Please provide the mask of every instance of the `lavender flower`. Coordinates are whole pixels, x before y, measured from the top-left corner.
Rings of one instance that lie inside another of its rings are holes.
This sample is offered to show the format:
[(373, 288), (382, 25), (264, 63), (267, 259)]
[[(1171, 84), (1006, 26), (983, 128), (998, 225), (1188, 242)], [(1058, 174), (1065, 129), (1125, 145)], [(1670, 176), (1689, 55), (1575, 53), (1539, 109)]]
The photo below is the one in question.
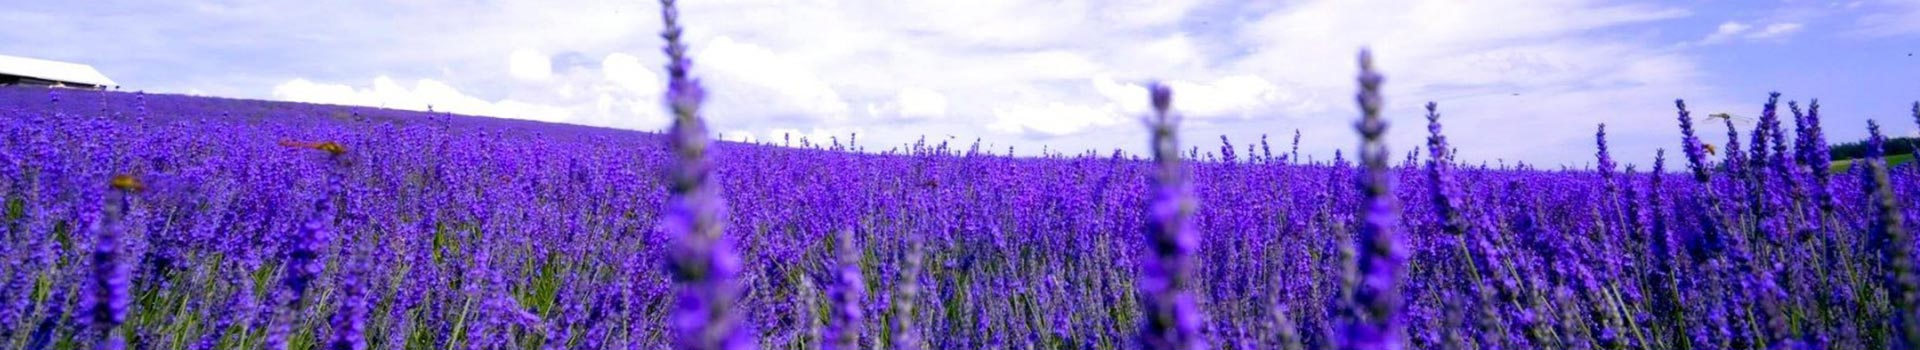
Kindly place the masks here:
[(1709, 183), (1709, 170), (1705, 164), (1707, 155), (1702, 143), (1695, 133), (1692, 123), (1693, 119), (1686, 107), (1684, 100), (1675, 100), (1675, 104), (1678, 110), (1678, 121), (1683, 136), (1682, 141), (1682, 150), (1687, 159), (1689, 169), (1697, 183)]
[(1298, 151), (1301, 138), (1301, 133), (1299, 129), (1296, 129), (1292, 140), (1292, 144), (1289, 155), (1289, 159), (1294, 161), (1297, 164), (1299, 157)]
[(1231, 143), (1225, 135), (1221, 135), (1220, 137), (1222, 145), (1221, 148), (1221, 159), (1226, 163), (1234, 163), (1237, 159), (1237, 157)]
[(42, 319), (34, 327), (28, 337), (25, 349), (30, 350), (46, 350), (53, 342), (53, 337), (60, 319), (65, 316), (64, 308), (67, 304), (67, 289), (56, 289), (47, 301), (47, 311)]
[(904, 266), (900, 268), (897, 288), (891, 299), (892, 328), (893, 332), (892, 350), (920, 350), (920, 341), (917, 330), (914, 326), (915, 304), (919, 299), (921, 287), (919, 281), (924, 257), (917, 239), (912, 241), (903, 262)]
[(1443, 228), (1448, 234), (1456, 236), (1465, 234), (1467, 224), (1450, 198), (1459, 197), (1451, 191), (1451, 179), (1447, 171), (1449, 155), (1447, 151), (1449, 147), (1445, 136), (1441, 133), (1442, 127), (1439, 121), (1440, 115), (1437, 111), (1437, 103), (1430, 102), (1426, 104), (1429, 134), (1428, 143), (1429, 158), (1427, 163), (1430, 197), (1436, 210), (1443, 220)]
[(1887, 288), (1893, 307), (1893, 327), (1898, 336), (1894, 348), (1905, 349), (1920, 345), (1920, 310), (1915, 309), (1920, 306), (1920, 274), (1914, 260), (1914, 240), (1905, 230), (1900, 207), (1890, 183), (1887, 166), (1882, 158), (1884, 140), (1878, 124), (1872, 120), (1868, 120), (1870, 135), (1868, 142), (1865, 161), (1868, 168), (1864, 182), (1875, 217), (1871, 225), (1871, 234), (1882, 248), (1882, 258), (1887, 267)]
[(1770, 137), (1774, 135), (1778, 126), (1777, 103), (1780, 93), (1771, 91), (1767, 103), (1763, 105), (1763, 111), (1754, 129), (1749, 136), (1751, 140), (1750, 146), (1752, 147), (1750, 158), (1751, 166), (1754, 170), (1759, 171), (1766, 169), (1772, 159), (1768, 148)]
[(1200, 350), (1208, 347), (1200, 335), (1200, 327), (1204, 322), (1191, 288), (1192, 257), (1200, 245), (1199, 237), (1191, 217), (1198, 208), (1186, 176), (1187, 169), (1182, 165), (1176, 133), (1178, 120), (1170, 111), (1172, 92), (1167, 86), (1155, 83), (1148, 87), (1150, 100), (1154, 110), (1153, 118), (1147, 121), (1152, 137), (1152, 146), (1156, 171), (1152, 184), (1153, 198), (1146, 213), (1146, 241), (1150, 249), (1150, 258), (1144, 262), (1140, 285), (1144, 300), (1143, 316), (1145, 320), (1140, 339), (1145, 348), (1159, 350)]
[(1382, 101), (1379, 91), (1383, 79), (1374, 69), (1370, 51), (1363, 50), (1359, 56), (1360, 74), (1358, 80), (1361, 87), (1356, 98), (1363, 116), (1355, 125), (1362, 137), (1359, 157), (1366, 171), (1358, 178), (1364, 201), (1359, 213), (1358, 248), (1356, 252), (1356, 272), (1361, 276), (1349, 279), (1358, 282), (1352, 289), (1350, 305), (1359, 308), (1359, 313), (1345, 324), (1341, 348), (1351, 350), (1400, 349), (1400, 308), (1399, 281), (1406, 258), (1405, 249), (1397, 236), (1399, 213), (1393, 195), (1392, 175), (1387, 168), (1388, 149), (1382, 140), (1387, 126), (1380, 116)]
[[(1264, 161), (1271, 161), (1273, 158), (1267, 139), (1268, 138), (1266, 134), (1262, 134), (1260, 142), (1261, 157), (1260, 158)], [(1249, 151), (1249, 155), (1253, 152)]]
[(687, 48), (680, 40), (682, 33), (674, 0), (661, 0), (664, 28), (660, 36), (667, 42), (664, 51), (668, 58), (669, 87), (666, 99), (674, 118), (669, 137), (674, 161), (667, 178), (671, 193), (662, 220), (662, 228), (675, 242), (668, 263), (680, 288), (672, 317), (676, 348), (684, 350), (740, 350), (756, 348), (748, 333), (740, 329), (734, 307), (738, 292), (734, 280), (742, 271), (740, 258), (724, 235), (726, 222), (726, 206), (711, 178), (711, 166), (706, 154), (710, 145), (705, 124), (698, 112), (706, 94), (698, 81), (688, 75), (692, 62), (686, 55)]
[(332, 336), (328, 343), (328, 350), (362, 350), (366, 348), (365, 329), (369, 308), (364, 274), (366, 269), (362, 262), (363, 258), (356, 258), (349, 262), (350, 266), (342, 277), (339, 289), (343, 294), (331, 320)]
[(334, 195), (340, 193), (344, 180), (343, 159), (339, 157), (344, 151), (338, 144), (328, 143), (331, 147), (325, 150), (331, 155), (325, 189), (313, 201), (313, 209), (295, 237), (291, 238), (291, 245), (286, 258), (286, 275), (282, 280), (285, 310), (279, 310), (266, 338), (264, 348), (278, 350), (287, 348), (295, 317), (305, 312), (310, 301), (307, 294), (312, 284), (324, 271), (326, 262), (321, 255), (331, 244), (337, 210), (333, 207), (335, 200)]
[(131, 282), (131, 267), (125, 257), (128, 239), (126, 217), (131, 208), (133, 194), (144, 188), (137, 179), (129, 175), (118, 175), (112, 179), (109, 193), (103, 209), (102, 221), (94, 223), (95, 240), (91, 257), (92, 273), (91, 285), (88, 292), (81, 295), (81, 303), (85, 308), (80, 319), (91, 327), (95, 337), (94, 348), (104, 350), (118, 350), (126, 347), (126, 341), (117, 328), (126, 320), (128, 308), (132, 302), (129, 290)]
[(858, 349), (863, 319), (863, 309), (861, 303), (865, 296), (865, 288), (859, 264), (860, 257), (851, 230), (837, 230), (835, 242), (838, 260), (834, 276), (835, 282), (830, 292), (832, 301), (831, 322), (828, 326), (828, 340), (825, 345), (825, 349), (834, 350)]
[(1596, 167), (1600, 173), (1607, 182), (1607, 186), (1611, 189), (1614, 185), (1612, 182), (1616, 165), (1608, 151), (1605, 128), (1607, 126), (1603, 123), (1598, 126), (1596, 133), (1596, 145), (1597, 149), (1596, 153), (1597, 163)]
[(1725, 144), (1725, 156), (1722, 164), (1729, 175), (1737, 179), (1745, 179), (1749, 167), (1748, 160), (1745, 153), (1741, 150), (1740, 135), (1736, 127), (1733, 123), (1731, 119), (1723, 119), (1724, 126), (1727, 130), (1727, 141)]

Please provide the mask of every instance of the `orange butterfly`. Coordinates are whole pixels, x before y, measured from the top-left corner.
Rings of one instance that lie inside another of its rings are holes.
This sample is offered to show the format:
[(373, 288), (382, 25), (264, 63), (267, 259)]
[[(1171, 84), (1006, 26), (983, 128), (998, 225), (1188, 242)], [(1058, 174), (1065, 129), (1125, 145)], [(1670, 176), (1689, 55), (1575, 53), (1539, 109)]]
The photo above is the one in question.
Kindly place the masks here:
[(144, 185), (136, 178), (131, 175), (121, 174), (113, 177), (110, 182), (110, 187), (127, 192), (139, 192), (145, 189)]
[(346, 151), (343, 146), (335, 142), (330, 141), (314, 143), (312, 142), (301, 142), (297, 141), (283, 140), (278, 143), (283, 146), (298, 148), (307, 148), (325, 151), (332, 155), (337, 156), (342, 154)]

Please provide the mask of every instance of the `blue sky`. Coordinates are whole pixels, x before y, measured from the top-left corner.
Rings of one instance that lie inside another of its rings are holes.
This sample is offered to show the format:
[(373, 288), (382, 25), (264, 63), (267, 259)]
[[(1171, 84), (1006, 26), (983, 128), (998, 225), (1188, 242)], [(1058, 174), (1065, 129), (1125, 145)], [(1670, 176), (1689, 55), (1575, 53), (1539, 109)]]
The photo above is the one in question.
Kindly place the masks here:
[[(1778, 90), (1791, 100), (1821, 99), (1832, 138), (1862, 138), (1866, 118), (1879, 119), (1892, 134), (1916, 134), (1909, 106), (1920, 94), (1920, 30), (1920, 0), (1794, 1), (1364, 0), (1055, 0), (1051, 1), (785, 0), (682, 1), (698, 75), (714, 90), (708, 116), (727, 139), (860, 134), (861, 143), (876, 149), (920, 138), (984, 141), (1020, 152), (1145, 149), (1145, 132), (1135, 120), (1144, 110), (1143, 81), (1171, 81), (1189, 142), (1213, 150), (1223, 134), (1242, 147), (1268, 133), (1277, 149), (1297, 128), (1306, 135), (1301, 150), (1322, 159), (1352, 146), (1354, 52), (1372, 46), (1386, 75), (1393, 148), (1403, 151), (1424, 141), (1420, 104), (1440, 102), (1447, 132), (1467, 160), (1512, 160), (1580, 166), (1592, 162), (1594, 125), (1606, 122), (1616, 157), (1645, 164), (1656, 149), (1678, 145), (1671, 100), (1684, 97), (1698, 114), (1723, 112), (1756, 117), (1767, 92)], [(645, 130), (663, 127), (657, 5), (649, 1), (169, 1), (90, 1), (87, 5), (20, 1), (0, 16), (0, 54), (90, 63), (130, 89), (219, 96), (449, 110), (454, 112)], [(1712, 126), (1708, 142), (1723, 143), (1722, 129)]]

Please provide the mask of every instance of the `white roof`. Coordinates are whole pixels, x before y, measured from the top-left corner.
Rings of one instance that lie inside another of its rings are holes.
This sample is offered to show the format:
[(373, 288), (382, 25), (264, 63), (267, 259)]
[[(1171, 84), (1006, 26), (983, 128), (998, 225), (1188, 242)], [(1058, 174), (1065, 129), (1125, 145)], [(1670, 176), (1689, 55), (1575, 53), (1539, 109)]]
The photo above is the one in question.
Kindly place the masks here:
[(54, 61), (14, 56), (0, 55), (0, 74), (14, 75), (61, 82), (86, 84), (100, 86), (116, 86), (119, 85), (92, 67), (84, 64)]

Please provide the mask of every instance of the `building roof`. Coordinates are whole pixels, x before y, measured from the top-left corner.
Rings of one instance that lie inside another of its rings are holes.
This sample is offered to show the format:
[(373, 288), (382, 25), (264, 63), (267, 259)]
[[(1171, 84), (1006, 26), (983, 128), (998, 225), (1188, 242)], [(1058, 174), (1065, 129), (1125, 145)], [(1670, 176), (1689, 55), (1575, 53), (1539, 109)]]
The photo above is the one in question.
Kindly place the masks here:
[(21, 76), (67, 83), (74, 83), (99, 86), (115, 86), (119, 85), (89, 65), (4, 55), (0, 55), (0, 74)]

